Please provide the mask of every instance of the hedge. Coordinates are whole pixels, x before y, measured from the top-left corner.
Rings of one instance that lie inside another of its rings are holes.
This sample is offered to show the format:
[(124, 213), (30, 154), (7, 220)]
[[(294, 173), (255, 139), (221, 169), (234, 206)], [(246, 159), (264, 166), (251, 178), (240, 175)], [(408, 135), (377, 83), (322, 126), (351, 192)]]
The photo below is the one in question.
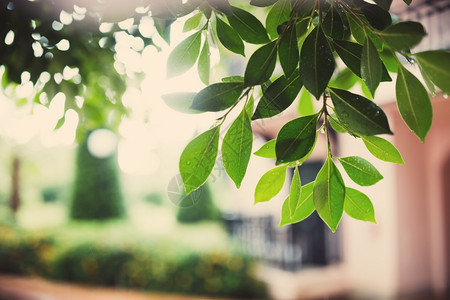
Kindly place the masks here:
[(56, 280), (100, 286), (124, 287), (152, 291), (198, 295), (209, 295), (217, 297), (250, 298), (267, 299), (267, 291), (265, 285), (254, 277), (255, 261), (248, 257), (239, 253), (223, 251), (217, 251), (205, 253), (195, 253), (176, 245), (165, 245), (145, 246), (141, 244), (113, 245), (104, 245), (83, 241), (66, 244), (58, 242), (58, 236), (31, 234), (9, 226), (0, 225), (0, 271), (4, 273), (19, 274), (29, 276), (41, 276)]

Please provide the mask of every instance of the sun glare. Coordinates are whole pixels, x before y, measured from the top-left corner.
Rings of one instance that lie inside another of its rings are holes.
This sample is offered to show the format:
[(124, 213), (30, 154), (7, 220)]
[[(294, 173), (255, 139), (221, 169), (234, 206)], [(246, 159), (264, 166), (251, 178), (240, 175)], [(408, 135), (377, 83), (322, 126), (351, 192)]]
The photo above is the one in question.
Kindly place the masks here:
[[(161, 51), (152, 46), (145, 46), (142, 38), (134, 37), (123, 31), (116, 33), (116, 60), (115, 67), (120, 73), (129, 75), (129, 86), (121, 99), (123, 104), (131, 112), (123, 120), (119, 128), (118, 142), (104, 131), (100, 131), (91, 137), (90, 149), (94, 155), (101, 157), (109, 155), (113, 144), (117, 142), (119, 165), (122, 171), (129, 173), (150, 174), (156, 172), (160, 165), (156, 149), (170, 145), (171, 151), (162, 151), (164, 155), (178, 155), (187, 141), (197, 133), (208, 128), (214, 121), (214, 114), (207, 114), (200, 121), (192, 116), (177, 112), (168, 107), (160, 97), (165, 94), (179, 92), (195, 92), (205, 87), (198, 77), (195, 67), (181, 76), (173, 78), (167, 78), (166, 64), (170, 51), (187, 36), (182, 31), (182, 21), (175, 22), (172, 27), (170, 46), (156, 34), (152, 18), (144, 18), (137, 29), (145, 36), (152, 36), (155, 43), (160, 47)], [(49, 74), (44, 71), (35, 87), (29, 79), (23, 77), (23, 82), (14, 91), (14, 95), (4, 90), (0, 103), (0, 134), (6, 137), (13, 144), (26, 144), (36, 137), (44, 147), (74, 144), (77, 126), (80, 120), (77, 112), (72, 109), (65, 111), (65, 95), (60, 92), (52, 99), (48, 99), (44, 96), (39, 98), (41, 104), (33, 103), (32, 99), (36, 90), (51, 78)], [(75, 82), (80, 80), (79, 69), (66, 66), (61, 72), (54, 75), (55, 81), (71, 80)], [(58, 24), (53, 26), (55, 30), (62, 30), (62, 26), (69, 25), (72, 21), (72, 15), (62, 12)], [(16, 107), (11, 99), (6, 99), (11, 97), (29, 99), (24, 107)], [(70, 42), (62, 39), (57, 45), (59, 50), (67, 52), (70, 48)], [(145, 75), (138, 86), (132, 81), (137, 71)], [(132, 20), (125, 20), (118, 25), (125, 30), (129, 28)], [(101, 30), (105, 32), (111, 30), (111, 23), (102, 23)], [(14, 33), (10, 32), (5, 41), (11, 44), (14, 40)], [(42, 50), (35, 46), (35, 56), (42, 56)], [(54, 129), (59, 120), (64, 123), (59, 129)], [(83, 102), (81, 97), (77, 96), (77, 105)], [(212, 59), (213, 63), (219, 59), (213, 55)], [(50, 101), (49, 107), (44, 106)], [(3, 72), (0, 68), (0, 77)], [(61, 28), (55, 28), (59, 24)]]
[(117, 138), (115, 134), (109, 130), (105, 129), (97, 129), (90, 134), (87, 141), (87, 146), (90, 153), (94, 156), (98, 158), (105, 158), (110, 156), (114, 154), (116, 150), (117, 146)]

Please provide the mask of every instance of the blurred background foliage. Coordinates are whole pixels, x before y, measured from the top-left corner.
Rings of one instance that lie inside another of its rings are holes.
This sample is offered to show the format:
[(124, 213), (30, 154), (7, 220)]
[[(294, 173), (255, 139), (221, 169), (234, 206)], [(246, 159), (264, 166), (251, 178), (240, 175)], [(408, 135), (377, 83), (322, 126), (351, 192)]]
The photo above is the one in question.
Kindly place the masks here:
[[(83, 135), (90, 130), (109, 124), (114, 127), (118, 126), (121, 115), (125, 113), (124, 107), (119, 100), (126, 88), (125, 77), (117, 72), (114, 66), (114, 48), (115, 40), (112, 32), (101, 32), (99, 19), (88, 13), (81, 2), (44, 0), (32, 2), (25, 0), (13, 0), (0, 3), (0, 11), (2, 23), (0, 35), (6, 42), (0, 49), (2, 64), (5, 68), (2, 81), (3, 88), (7, 91), (9, 85), (13, 98), (15, 86), (28, 83), (33, 85), (34, 102), (48, 106), (58, 93), (63, 93), (66, 99), (65, 106), (65, 111), (72, 109), (78, 113), (80, 120), (79, 133), (82, 139)], [(19, 98), (17, 102), (23, 105), (31, 99)], [(56, 126), (61, 126), (64, 122), (64, 115)]]
[(185, 223), (194, 223), (202, 221), (218, 221), (221, 219), (221, 215), (220, 211), (214, 202), (212, 193), (211, 192), (209, 184), (206, 184), (194, 191), (187, 196), (183, 192), (180, 198), (180, 201), (178, 205), (177, 218), (178, 222)]
[(70, 218), (75, 219), (100, 220), (104, 219), (119, 218), (124, 216), (125, 211), (118, 170), (116, 151), (112, 154), (106, 157), (97, 157), (91, 153), (88, 148), (89, 135), (78, 147), (76, 162), (77, 167), (76, 171), (70, 210)]
[[(140, 176), (118, 171), (117, 143), (110, 154), (100, 157), (94, 155), (88, 144), (90, 133), (100, 128), (107, 128), (117, 135), (120, 123), (131, 113), (121, 100), (128, 87), (138, 87), (145, 76), (138, 68), (130, 68), (120, 56), (117, 46), (118, 39), (129, 41), (127, 54), (141, 53), (150, 46), (158, 51), (160, 45), (154, 43), (153, 34), (160, 34), (160, 42), (170, 42), (170, 27), (174, 17), (190, 13), (201, 1), (156, 1), (152, 0), (108, 1), (11, 0), (0, 2), (0, 40), (5, 42), (0, 45), (0, 69), (2, 92), (7, 99), (33, 116), (42, 106), (49, 108), (62, 98), (62, 113), (52, 129), (61, 129), (65, 124), (70, 111), (77, 114), (77, 146), (43, 147), (34, 140), (22, 144), (8, 138), (0, 139), (0, 185), (7, 188), (0, 189), (0, 273), (30, 276), (42, 276), (50, 279), (96, 285), (117, 286), (167, 292), (246, 298), (263, 298), (267, 296), (264, 285), (255, 278), (256, 261), (239, 251), (231, 241), (222, 223), (220, 209), (208, 186), (203, 187), (197, 200), (191, 208), (173, 204), (182, 202), (186, 198), (181, 191), (175, 203), (167, 200), (167, 183), (164, 176)], [(11, 210), (11, 191), (9, 187), (17, 189), (17, 210)], [(148, 3), (152, 10), (151, 30), (138, 27), (149, 20)], [(12, 167), (12, 160), (20, 161), (19, 168)]]
[(239, 252), (217, 246), (199, 251), (187, 243), (173, 240), (167, 241), (143, 238), (144, 236), (135, 233), (130, 237), (131, 232), (124, 228), (123, 224), (118, 223), (111, 225), (123, 233), (111, 235), (111, 226), (97, 224), (88, 226), (81, 224), (73, 224), (60, 229), (28, 231), (6, 224), (0, 225), (1, 234), (0, 241), (0, 269), (5, 273), (32, 276), (41, 276), (57, 280), (95, 285), (133, 288), (174, 293), (211, 295), (222, 297), (255, 298), (263, 299), (267, 297), (267, 292), (263, 284), (254, 277), (255, 261)]

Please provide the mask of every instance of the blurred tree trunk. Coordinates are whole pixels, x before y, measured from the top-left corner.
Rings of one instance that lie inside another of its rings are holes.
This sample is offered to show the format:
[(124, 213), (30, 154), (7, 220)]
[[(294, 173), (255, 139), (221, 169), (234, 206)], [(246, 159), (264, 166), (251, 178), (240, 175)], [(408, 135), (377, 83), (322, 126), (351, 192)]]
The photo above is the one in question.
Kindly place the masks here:
[(13, 158), (12, 163), (11, 189), (10, 204), (11, 209), (15, 216), (20, 204), (20, 166), (21, 162), (19, 157), (15, 155)]

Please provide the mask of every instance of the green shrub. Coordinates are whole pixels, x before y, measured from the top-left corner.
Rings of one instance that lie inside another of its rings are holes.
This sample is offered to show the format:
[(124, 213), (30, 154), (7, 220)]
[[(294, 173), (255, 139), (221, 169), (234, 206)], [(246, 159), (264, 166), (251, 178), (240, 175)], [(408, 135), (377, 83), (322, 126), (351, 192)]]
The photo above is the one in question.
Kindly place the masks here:
[(61, 193), (61, 187), (51, 186), (50, 187), (46, 187), (42, 189), (41, 193), (43, 201), (46, 202), (53, 202), (57, 200)]
[(205, 184), (193, 192), (192, 192), (187, 196), (183, 194), (178, 204), (177, 219), (180, 223), (192, 223), (209, 220), (220, 220), (220, 212), (214, 202), (210, 189), (209, 184)]
[(79, 144), (76, 161), (76, 172), (70, 212), (71, 219), (96, 220), (102, 220), (122, 217), (124, 214), (124, 209), (122, 195), (118, 173), (117, 160), (115, 154), (105, 158), (98, 158), (93, 156), (89, 151), (86, 138), (83, 143)]
[(44, 276), (57, 280), (94, 285), (123, 287), (162, 292), (201, 295), (211, 295), (217, 297), (248, 298), (267, 298), (266, 286), (253, 277), (255, 262), (250, 258), (241, 254), (228, 251), (211, 251), (207, 253), (198, 253), (176, 244), (160, 244), (144, 245), (138, 242), (101, 245), (100, 241), (90, 242), (81, 239), (67, 243), (64, 239), (64, 232), (60, 231), (55, 234), (40, 235), (24, 233), (16, 228), (0, 225), (0, 271), (6, 273)]
[(46, 259), (53, 245), (53, 239), (49, 237), (27, 234), (9, 226), (4, 225), (0, 225), (0, 271), (13, 274), (38, 275), (43, 276), (47, 274), (48, 269), (48, 262)]
[(52, 265), (51, 276), (56, 279), (73, 282), (107, 286), (117, 286), (121, 285), (120, 276), (123, 265), (127, 262), (133, 260), (133, 254), (129, 252), (109, 247), (94, 246), (91, 244), (82, 244), (69, 249), (56, 258)]
[(155, 193), (151, 193), (145, 196), (145, 201), (148, 203), (155, 204), (153, 205), (158, 205), (158, 206), (163, 204), (163, 200), (164, 200), (163, 196), (159, 193), (157, 192), (153, 192)]
[(193, 253), (178, 255), (170, 251), (139, 248), (126, 248), (120, 249), (110, 246), (100, 246), (89, 244), (82, 244), (63, 253), (53, 263), (52, 278), (60, 280), (97, 285), (118, 286), (166, 292), (246, 298), (251, 297), (263, 298), (266, 294), (264, 285), (250, 276), (253, 264), (250, 258), (241, 255), (221, 252), (204, 254)]

